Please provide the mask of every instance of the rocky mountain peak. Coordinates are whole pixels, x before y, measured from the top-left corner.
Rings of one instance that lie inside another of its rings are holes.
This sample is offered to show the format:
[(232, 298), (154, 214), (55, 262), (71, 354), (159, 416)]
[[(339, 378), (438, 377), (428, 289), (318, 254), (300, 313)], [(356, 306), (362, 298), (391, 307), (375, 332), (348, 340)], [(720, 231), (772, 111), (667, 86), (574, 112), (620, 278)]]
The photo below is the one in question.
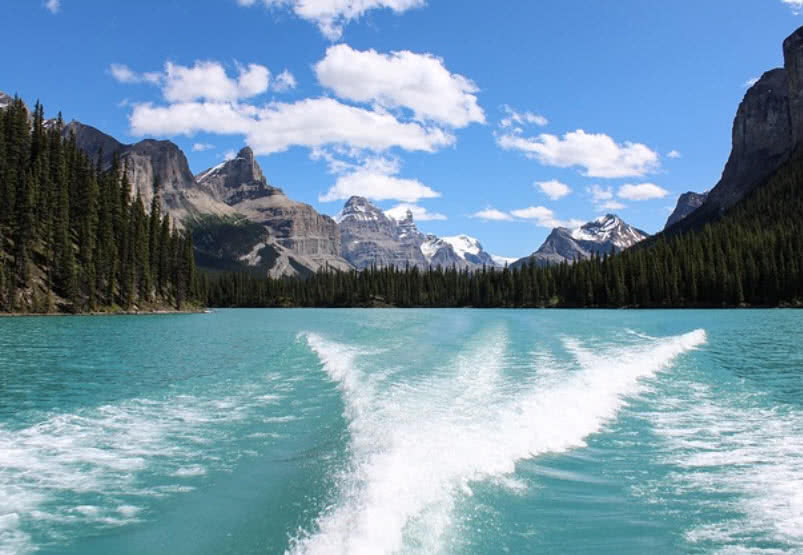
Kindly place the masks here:
[(704, 203), (709, 193), (702, 193), (688, 192), (681, 195), (679, 198), (675, 209), (669, 217), (667, 221), (664, 229), (666, 229), (687, 217)]
[(539, 249), (531, 255), (515, 262), (511, 267), (519, 267), (532, 262), (540, 266), (588, 259), (595, 254), (601, 255), (616, 253), (632, 246), (647, 238), (648, 234), (628, 224), (614, 214), (607, 214), (572, 230), (562, 227), (554, 228)]
[(10, 105), (13, 100), (13, 98), (7, 94), (1, 91), (0, 92), (0, 109), (3, 109)]
[(376, 206), (367, 199), (360, 196), (353, 196), (348, 199), (343, 208), (335, 217), (335, 221), (339, 223), (348, 220), (368, 222), (386, 222), (390, 223), (390, 219)]
[(282, 193), (280, 189), (270, 186), (255, 158), (253, 151), (250, 147), (246, 146), (239, 151), (236, 157), (225, 161), (197, 175), (196, 179), (199, 185), (220, 201), (232, 206), (246, 200), (252, 200)]

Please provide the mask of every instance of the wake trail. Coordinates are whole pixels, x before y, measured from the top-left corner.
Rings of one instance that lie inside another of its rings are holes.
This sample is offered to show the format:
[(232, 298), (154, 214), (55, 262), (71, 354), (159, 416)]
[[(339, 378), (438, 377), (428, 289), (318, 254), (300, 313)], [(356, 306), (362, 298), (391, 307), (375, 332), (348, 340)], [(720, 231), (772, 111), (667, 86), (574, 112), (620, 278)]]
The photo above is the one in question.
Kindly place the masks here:
[(472, 495), (471, 483), (489, 480), (502, 480), (516, 472), (516, 462), (546, 453), (557, 453), (585, 445), (585, 440), (615, 418), (630, 397), (642, 392), (644, 380), (669, 367), (676, 357), (706, 343), (705, 331), (697, 330), (681, 336), (653, 340), (592, 353), (573, 340), (566, 340), (566, 347), (576, 361), (576, 370), (566, 373), (565, 380), (555, 380), (555, 372), (543, 372), (550, 379), (512, 383), (504, 374), (509, 341), (504, 329), (493, 328), (474, 338), (467, 348), (444, 367), (449, 373), (434, 372), (431, 378), (409, 384), (390, 386), (382, 381), (382, 373), (365, 371), (360, 348), (330, 341), (317, 334), (306, 334), (306, 340), (343, 396), (351, 440), (349, 465), (339, 477), (338, 500), (316, 520), (314, 532), (300, 534), (291, 541), (290, 553), (306, 554), (329, 553), (369, 554), (405, 552), (436, 553), (445, 548), (456, 519), (454, 508), (460, 498)]

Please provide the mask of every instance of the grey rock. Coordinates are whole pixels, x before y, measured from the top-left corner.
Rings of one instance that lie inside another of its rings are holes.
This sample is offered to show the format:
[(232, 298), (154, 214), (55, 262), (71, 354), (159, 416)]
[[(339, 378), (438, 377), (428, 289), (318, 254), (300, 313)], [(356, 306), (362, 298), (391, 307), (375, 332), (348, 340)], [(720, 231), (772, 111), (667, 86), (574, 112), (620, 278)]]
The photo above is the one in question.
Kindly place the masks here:
[(664, 229), (668, 228), (687, 217), (703, 204), (708, 197), (708, 193), (702, 193), (688, 192), (681, 195), (678, 200), (676, 207), (666, 222)]
[(554, 228), (540, 248), (530, 256), (520, 259), (512, 264), (510, 268), (518, 268), (531, 263), (541, 267), (566, 262), (570, 263), (591, 258), (595, 254), (600, 255), (617, 253), (638, 243), (647, 238), (648, 234), (626, 223), (614, 214), (609, 214), (587, 223), (578, 229), (572, 230), (562, 227)]
[(158, 181), (161, 192), (163, 211), (168, 214), (177, 226), (181, 227), (206, 215), (226, 217), (235, 216), (235, 211), (225, 204), (214, 199), (209, 193), (198, 187), (184, 154), (178, 146), (171, 142), (147, 139), (132, 145), (124, 144), (91, 126), (73, 120), (63, 128), (64, 137), (74, 137), (77, 146), (96, 162), (99, 158), (103, 169), (110, 169), (116, 155), (131, 185), (132, 195), (139, 195), (149, 209), (154, 193), (154, 183)]
[(354, 195), (345, 204), (343, 210), (336, 216), (341, 234), (343, 257), (358, 269), (374, 267), (426, 267), (428, 263), (420, 248), (425, 238), (418, 230), (413, 221), (410, 213), (403, 223), (395, 221), (366, 199)]
[(351, 265), (340, 256), (341, 246), (339, 229), (335, 221), (328, 216), (320, 214), (309, 205), (289, 199), (281, 189), (269, 185), (250, 147), (244, 147), (235, 158), (198, 174), (197, 178), (198, 186), (216, 200), (228, 206), (236, 213), (242, 215), (250, 221), (260, 224), (269, 230), (271, 241), (301, 258), (311, 272), (326, 267), (342, 270), (350, 269)]

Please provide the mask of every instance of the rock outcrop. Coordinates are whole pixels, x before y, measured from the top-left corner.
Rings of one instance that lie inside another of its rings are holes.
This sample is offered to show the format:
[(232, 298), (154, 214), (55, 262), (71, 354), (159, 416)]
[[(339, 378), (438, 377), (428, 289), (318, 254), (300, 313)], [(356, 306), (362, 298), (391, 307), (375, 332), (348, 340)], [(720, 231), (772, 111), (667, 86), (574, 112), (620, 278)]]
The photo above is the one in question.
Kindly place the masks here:
[(154, 184), (158, 181), (161, 193), (163, 211), (169, 214), (176, 225), (180, 227), (205, 216), (232, 217), (236, 212), (224, 203), (218, 201), (197, 186), (184, 154), (178, 146), (169, 141), (144, 140), (135, 144), (126, 145), (91, 126), (73, 120), (63, 128), (63, 136), (74, 138), (78, 147), (94, 160), (100, 158), (102, 167), (109, 170), (116, 155), (132, 186), (132, 195), (140, 195), (148, 208), (151, 203), (154, 192)]
[(708, 197), (708, 193), (702, 193), (688, 192), (681, 195), (678, 200), (676, 207), (666, 222), (664, 229), (667, 229), (681, 220), (687, 217), (702, 205)]
[(353, 196), (346, 203), (343, 209), (336, 217), (341, 231), (343, 256), (357, 268), (384, 267), (452, 268), (473, 270), (484, 267), (499, 267), (493, 256), (485, 252), (477, 239), (464, 235), (443, 238), (421, 232), (416, 225), (412, 212), (408, 210), (402, 220), (395, 220), (365, 198)]
[(768, 71), (748, 90), (735, 115), (732, 133), (732, 149), (720, 180), (711, 190), (703, 204), (691, 214), (669, 226), (666, 231), (671, 234), (698, 228), (715, 219), (774, 173), (803, 141), (803, 26), (786, 39), (783, 44), (784, 67)]
[(252, 222), (259, 223), (269, 230), (271, 241), (303, 258), (311, 271), (326, 267), (342, 270), (350, 269), (351, 265), (340, 256), (341, 249), (340, 232), (334, 219), (319, 213), (309, 205), (289, 199), (281, 189), (269, 185), (250, 148), (246, 147), (241, 150), (235, 158), (200, 173), (196, 177), (198, 188)]
[(364, 198), (353, 196), (345, 203), (344, 207), (336, 217), (340, 230), (343, 257), (358, 269), (374, 267), (427, 267), (427, 261), (420, 249), (420, 245), (425, 239), (415, 226), (410, 213), (403, 222), (398, 222), (388, 216), (380, 209)]
[(581, 227), (573, 230), (561, 227), (553, 229), (549, 236), (538, 250), (528, 257), (523, 258), (510, 265), (515, 268), (534, 263), (538, 266), (545, 266), (567, 262), (572, 263), (576, 261), (589, 259), (594, 254), (600, 255), (617, 253), (638, 243), (647, 238), (648, 234), (626, 223), (617, 216), (612, 214), (608, 214), (585, 224)]

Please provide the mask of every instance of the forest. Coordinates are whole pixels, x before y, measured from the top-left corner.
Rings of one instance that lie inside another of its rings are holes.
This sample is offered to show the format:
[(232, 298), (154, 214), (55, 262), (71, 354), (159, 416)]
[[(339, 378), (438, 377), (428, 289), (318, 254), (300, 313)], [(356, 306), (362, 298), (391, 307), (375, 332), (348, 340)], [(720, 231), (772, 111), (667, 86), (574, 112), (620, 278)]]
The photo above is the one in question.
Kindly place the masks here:
[(43, 108), (38, 101), (32, 113), (18, 97), (4, 110), (0, 110), (0, 312), (40, 313), (174, 310), (200, 306), (206, 301), (205, 277), (196, 271), (191, 236), (173, 226), (168, 215), (162, 216), (158, 182), (154, 184), (156, 193), (151, 207), (147, 210), (140, 195), (134, 196), (123, 165), (116, 158), (108, 169), (101, 168), (102, 153), (97, 153), (96, 163), (76, 146), (74, 138), (64, 137), (62, 117), (46, 121)]

